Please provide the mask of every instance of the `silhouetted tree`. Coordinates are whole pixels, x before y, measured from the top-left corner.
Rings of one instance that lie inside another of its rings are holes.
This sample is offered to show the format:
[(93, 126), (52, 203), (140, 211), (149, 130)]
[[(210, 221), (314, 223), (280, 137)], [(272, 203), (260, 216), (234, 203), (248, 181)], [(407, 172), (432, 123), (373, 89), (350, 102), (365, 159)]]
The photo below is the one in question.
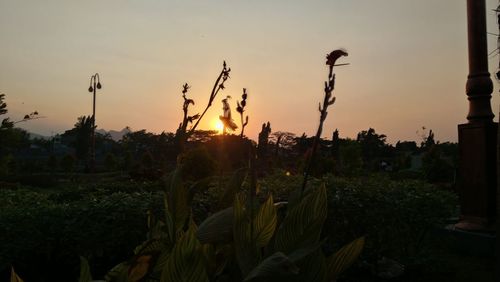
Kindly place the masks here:
[(340, 162), (339, 169), (341, 174), (349, 176), (355, 176), (361, 173), (363, 167), (362, 148), (361, 144), (355, 140), (347, 139), (341, 139), (339, 149), (339, 156)]
[(92, 120), (91, 116), (80, 116), (72, 129), (65, 131), (61, 136), (61, 142), (74, 148), (76, 153), (76, 158), (84, 161), (88, 159), (91, 142), (92, 124)]
[[(13, 127), (13, 122), (10, 121), (9, 118), (3, 118), (0, 125), (0, 137), (2, 133), (2, 131), (10, 129)], [(7, 108), (7, 104), (3, 101), (5, 97), (5, 94), (0, 94), (0, 115), (4, 115), (8, 112)]]
[(434, 138), (434, 134), (432, 130), (433, 129), (431, 129), (428, 134), (428, 136), (424, 138), (423, 142), (421, 143), (421, 147), (423, 151), (427, 151), (428, 150), (437, 143), (435, 142)]
[(415, 153), (419, 150), (415, 141), (398, 141), (396, 144), (395, 148), (397, 152), (402, 152)]
[(269, 136), (271, 132), (271, 129), (270, 122), (267, 122), (267, 124), (265, 123), (262, 124), (262, 128), (261, 131), (258, 136), (258, 156), (262, 158), (266, 156), (267, 154), (267, 149)]
[(273, 155), (278, 156), (280, 150), (281, 151), (291, 151), (295, 145), (296, 143), (296, 135), (290, 132), (278, 131), (277, 132), (273, 132), (270, 137), (270, 142), (274, 144), (275, 150)]
[(363, 161), (366, 168), (373, 167), (373, 162), (382, 157), (384, 153), (384, 148), (386, 144), (386, 135), (382, 134), (377, 134), (373, 128), (369, 128), (368, 130), (361, 131), (357, 136), (357, 141), (361, 144)]
[(339, 147), (340, 145), (339, 132), (337, 128), (333, 133), (332, 137), (331, 148), (331, 152), (334, 159), (337, 160), (339, 159)]

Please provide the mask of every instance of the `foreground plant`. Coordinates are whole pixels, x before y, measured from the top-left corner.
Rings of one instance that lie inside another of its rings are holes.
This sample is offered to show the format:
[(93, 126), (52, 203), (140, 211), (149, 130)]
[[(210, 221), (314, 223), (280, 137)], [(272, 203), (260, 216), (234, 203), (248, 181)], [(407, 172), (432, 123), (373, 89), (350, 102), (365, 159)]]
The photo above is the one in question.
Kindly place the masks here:
[[(194, 99), (188, 99), (186, 95), (190, 87), (187, 83), (184, 84), (182, 92), (184, 101), (183, 104), (183, 119), (176, 133), (176, 136), (179, 149), (179, 153), (183, 151), (185, 143), (189, 138), (195, 131), (200, 122), (214, 101), (220, 90), (224, 90), (226, 80), (230, 78), (229, 76), (231, 69), (227, 67), (225, 60), (223, 66), (215, 82), (211, 92), (209, 98), (207, 105), (204, 110), (201, 114), (189, 115), (189, 106), (195, 104)], [(189, 130), (187, 128), (189, 124), (193, 124)]]
[(304, 193), (312, 166), (314, 162), (315, 157), (317, 149), (320, 139), (322, 133), (323, 125), (328, 113), (327, 111), (328, 107), (334, 104), (336, 99), (332, 94), (334, 89), (335, 83), (335, 75), (333, 72), (333, 67), (336, 66), (336, 62), (339, 58), (344, 56), (348, 56), (348, 53), (346, 51), (339, 49), (340, 50), (335, 50), (326, 56), (327, 61), (326, 63), (329, 67), (328, 81), (325, 81), (324, 86), (324, 95), (323, 104), (319, 103), (320, 120), (319, 124), (313, 143), (310, 156), (304, 173), (304, 177), (302, 185), (301, 195)]
[(243, 137), (244, 133), (244, 130), (249, 121), (249, 119), (248, 114), (244, 119), (244, 113), (246, 105), (246, 102), (248, 95), (246, 91), (246, 88), (243, 88), (242, 100), (241, 103), (238, 101), (237, 102), (237, 107), (236, 109), (239, 114), (240, 112), (241, 126), (242, 126), (241, 129), (240, 137)]
[[(331, 256), (326, 257), (321, 248), (323, 242), (320, 238), (323, 225), (328, 214), (326, 189), (324, 185), (301, 190), (302, 197), (288, 203), (274, 203), (272, 195), (267, 196), (265, 202), (259, 203), (257, 196), (257, 183), (255, 165), (255, 148), (251, 147), (249, 170), (238, 170), (229, 181), (217, 206), (223, 208), (209, 217), (198, 226), (194, 223), (191, 213), (191, 202), (194, 193), (205, 188), (206, 183), (196, 182), (188, 186), (182, 178), (184, 167), (180, 163), (167, 182), (165, 193), (165, 214), (163, 220), (151, 220), (148, 240), (136, 248), (135, 255), (131, 260), (121, 263), (108, 273), (106, 280), (112, 282), (139, 281), (323, 281), (333, 281), (357, 259), (364, 246), (364, 237), (360, 238), (343, 247)], [(321, 135), (322, 127), (328, 105), (334, 104), (331, 95), (335, 78), (332, 73), (334, 61), (330, 69), (329, 81), (325, 88), (325, 100), (321, 111), (320, 125), (317, 135)], [(282, 220), (278, 215), (278, 211), (284, 204), (287, 210)], [(248, 192), (242, 192), (242, 185), (248, 177)]]

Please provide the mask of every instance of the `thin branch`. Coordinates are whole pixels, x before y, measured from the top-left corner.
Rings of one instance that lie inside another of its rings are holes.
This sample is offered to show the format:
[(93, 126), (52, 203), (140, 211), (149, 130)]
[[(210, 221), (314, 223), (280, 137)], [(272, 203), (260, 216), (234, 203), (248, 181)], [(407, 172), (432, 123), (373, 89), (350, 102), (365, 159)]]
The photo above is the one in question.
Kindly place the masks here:
[(226, 88), (224, 87), (224, 83), (229, 77), (229, 72), (232, 70), (226, 66), (226, 62), (224, 60), (223, 65), (223, 67), (217, 79), (216, 80), (211, 93), (209, 99), (208, 103), (206, 107), (191, 129), (187, 132), (187, 136), (191, 135), (195, 130), (207, 111), (210, 107), (215, 99), (219, 91), (220, 90)]

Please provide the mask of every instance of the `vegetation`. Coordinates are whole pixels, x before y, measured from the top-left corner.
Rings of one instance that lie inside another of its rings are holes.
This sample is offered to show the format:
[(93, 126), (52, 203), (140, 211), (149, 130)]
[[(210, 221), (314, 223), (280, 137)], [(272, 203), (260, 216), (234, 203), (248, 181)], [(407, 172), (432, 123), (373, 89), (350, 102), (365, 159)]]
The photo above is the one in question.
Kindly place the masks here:
[[(356, 140), (341, 137), (337, 129), (330, 141), (321, 138), (329, 107), (334, 104), (335, 66), (337, 59), (348, 54), (341, 49), (327, 55), (329, 71), (319, 112), (319, 122), (315, 137), (279, 131), (272, 132), (270, 122), (263, 123), (257, 145), (243, 134), (250, 117), (245, 115), (248, 96), (246, 87), (235, 109), (240, 114), (241, 130), (238, 135), (222, 134), (196, 128), (225, 85), (231, 70), (224, 62), (202, 114), (191, 114), (196, 102), (187, 96), (190, 86), (185, 83), (182, 88), (182, 120), (176, 132), (156, 134), (142, 130), (128, 130), (118, 142), (106, 134), (96, 134), (97, 173), (89, 174), (87, 169), (92, 118), (81, 116), (73, 128), (49, 140), (31, 140), (26, 132), (15, 127), (8, 119), (4, 119), (0, 131), (0, 241), (5, 242), (0, 252), (0, 280), (25, 281), (90, 281), (94, 276), (111, 282), (135, 281), (356, 281), (360, 272), (371, 279), (392, 278), (403, 275), (405, 270), (427, 262), (426, 258), (432, 250), (433, 231), (455, 215), (457, 203), (453, 191), (457, 144), (435, 142), (432, 130), (418, 147), (415, 142), (398, 142), (395, 147), (386, 143), (386, 136), (370, 128), (359, 133)], [(226, 127), (232, 127), (229, 103), (226, 97), (222, 119)], [(388, 274), (384, 267), (388, 261), (402, 272)], [(8, 113), (0, 95), (0, 115)]]

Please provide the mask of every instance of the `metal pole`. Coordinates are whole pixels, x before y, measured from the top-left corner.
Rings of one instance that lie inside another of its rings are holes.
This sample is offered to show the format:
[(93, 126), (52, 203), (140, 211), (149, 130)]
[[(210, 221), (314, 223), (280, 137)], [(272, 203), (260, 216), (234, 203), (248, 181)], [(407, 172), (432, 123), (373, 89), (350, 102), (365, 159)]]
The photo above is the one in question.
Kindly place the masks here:
[(93, 83), (93, 107), (92, 124), (91, 143), (92, 141), (91, 148), (91, 161), (90, 172), (93, 173), (95, 172), (95, 118), (96, 98), (96, 78), (94, 74)]

